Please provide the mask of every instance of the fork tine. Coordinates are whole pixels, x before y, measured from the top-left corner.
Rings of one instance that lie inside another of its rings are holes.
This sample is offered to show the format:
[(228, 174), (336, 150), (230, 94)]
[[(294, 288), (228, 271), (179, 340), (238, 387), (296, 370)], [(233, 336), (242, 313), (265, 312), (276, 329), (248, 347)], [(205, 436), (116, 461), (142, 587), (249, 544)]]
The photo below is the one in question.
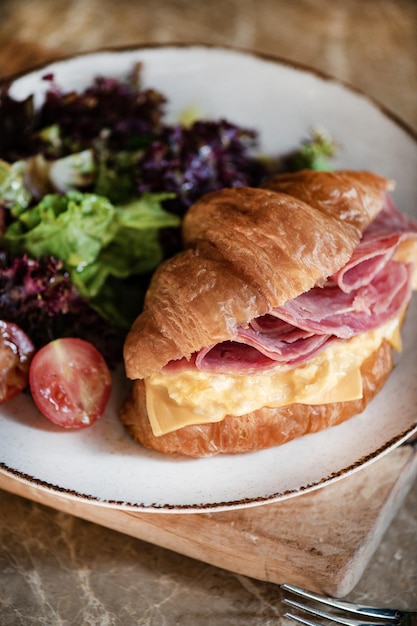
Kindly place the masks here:
[(285, 612), (287, 613), (284, 613), (284, 617), (286, 617), (306, 626), (319, 626), (321, 625), (317, 622), (312, 621), (303, 617), (293, 614), (289, 612)]
[(283, 584), (280, 588), (303, 598), (308, 599), (341, 610), (358, 615), (363, 616), (380, 619), (395, 620), (399, 621), (399, 615), (398, 610), (372, 607), (352, 603), (314, 593), (293, 585)]
[[(289, 612), (284, 613), (284, 617), (291, 619), (296, 622), (301, 624), (304, 626), (322, 626), (322, 624)], [(370, 622), (363, 623), (358, 620), (351, 620), (359, 625), (362, 624), (362, 626), (370, 626)], [(338, 622), (331, 614), (330, 618), (332, 622)]]
[[(344, 626), (383, 626), (383, 622), (375, 622), (365, 621), (362, 619), (358, 619), (346, 617), (339, 614), (331, 613), (314, 608), (285, 598), (282, 602), (291, 607), (323, 619), (335, 622)], [(291, 613), (286, 613), (285, 616), (305, 623), (310, 620), (301, 619), (297, 616)], [(309, 625), (312, 626), (313, 622)]]

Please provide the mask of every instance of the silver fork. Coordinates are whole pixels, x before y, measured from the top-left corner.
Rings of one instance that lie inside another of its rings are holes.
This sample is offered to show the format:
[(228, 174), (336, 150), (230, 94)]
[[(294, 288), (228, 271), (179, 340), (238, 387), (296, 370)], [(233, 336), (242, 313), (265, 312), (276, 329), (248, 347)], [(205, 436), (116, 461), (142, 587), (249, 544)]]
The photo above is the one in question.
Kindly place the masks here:
[[(316, 594), (293, 585), (283, 584), (280, 589), (312, 602), (316, 605), (330, 608), (331, 612), (306, 603), (287, 598), (283, 598), (283, 603), (299, 611), (316, 617), (322, 620), (329, 620), (345, 626), (417, 626), (417, 611), (406, 611), (384, 608), (368, 607)], [(286, 612), (284, 616), (306, 626), (321, 626), (323, 621), (314, 621), (292, 612)]]

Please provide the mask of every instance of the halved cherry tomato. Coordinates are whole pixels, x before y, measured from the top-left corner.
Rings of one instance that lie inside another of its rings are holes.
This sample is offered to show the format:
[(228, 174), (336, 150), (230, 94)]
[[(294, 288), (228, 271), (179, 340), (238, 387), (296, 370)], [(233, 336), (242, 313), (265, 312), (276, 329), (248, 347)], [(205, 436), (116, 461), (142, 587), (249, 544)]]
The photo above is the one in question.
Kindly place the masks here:
[(31, 393), (37, 407), (43, 415), (53, 422), (65, 428), (83, 428), (92, 424), (103, 414), (110, 395), (112, 383), (110, 371), (103, 357), (93, 345), (86, 341), (75, 338), (60, 338), (49, 343), (37, 352), (31, 363), (29, 375)]
[(34, 345), (24, 331), (18, 326), (12, 323), (0, 320), (0, 403), (4, 402), (15, 396), (28, 386), (29, 378), (29, 368), (32, 357), (35, 351)]

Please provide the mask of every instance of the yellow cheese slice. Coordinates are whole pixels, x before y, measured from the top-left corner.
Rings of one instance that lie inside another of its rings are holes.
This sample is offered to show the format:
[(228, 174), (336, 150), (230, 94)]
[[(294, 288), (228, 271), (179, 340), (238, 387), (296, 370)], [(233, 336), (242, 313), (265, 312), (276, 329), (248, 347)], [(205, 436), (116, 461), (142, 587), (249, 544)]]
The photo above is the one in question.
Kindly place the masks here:
[(378, 329), (357, 336), (347, 341), (335, 343), (305, 364), (293, 369), (280, 367), (272, 372), (252, 375), (215, 374), (194, 369), (171, 373), (157, 373), (145, 380), (147, 409), (151, 426), (155, 437), (189, 425), (219, 422), (228, 414), (240, 416), (263, 407), (278, 407), (296, 403), (319, 404), (352, 400), (362, 398), (362, 382), (360, 370), (362, 362), (379, 347), (383, 339), (387, 339), (396, 350), (401, 351), (400, 328), (403, 314)]

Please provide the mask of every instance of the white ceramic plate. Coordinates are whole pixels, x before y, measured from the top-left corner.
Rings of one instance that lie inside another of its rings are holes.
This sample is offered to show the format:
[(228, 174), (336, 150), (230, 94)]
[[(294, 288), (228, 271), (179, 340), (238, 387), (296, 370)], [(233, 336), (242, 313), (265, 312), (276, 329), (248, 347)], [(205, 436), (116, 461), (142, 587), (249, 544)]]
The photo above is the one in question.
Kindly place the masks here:
[[(117, 378), (111, 402), (104, 416), (91, 428), (78, 432), (61, 431), (37, 413), (28, 397), (22, 395), (0, 409), (0, 470), (37, 488), (104, 505), (150, 511), (185, 512), (222, 510), (271, 502), (306, 492), (348, 475), (387, 453), (417, 431), (417, 303), (414, 297), (404, 332), (404, 350), (385, 388), (364, 413), (341, 425), (269, 450), (238, 456), (224, 456), (199, 460), (172, 459), (143, 449), (128, 438), (117, 418), (117, 409), (126, 392), (122, 376)], [(397, 180), (395, 198), (402, 211), (415, 215), (417, 204), (417, 140), (408, 129), (367, 97), (335, 81), (308, 70), (243, 52), (199, 46), (185, 47), (173, 46), (124, 51), (95, 53), (59, 62), (19, 78), (13, 85), (11, 94), (20, 99), (34, 92), (39, 103), (46, 87), (41, 78), (47, 72), (53, 72), (60, 87), (81, 89), (99, 74), (122, 76), (129, 72), (134, 62), (143, 61), (145, 85), (161, 90), (169, 99), (169, 117), (175, 119), (186, 109), (193, 106), (206, 118), (226, 117), (233, 122), (257, 129), (260, 135), (262, 151), (277, 155), (291, 150), (307, 137), (313, 125), (325, 127), (341, 146), (336, 166), (372, 170)]]

